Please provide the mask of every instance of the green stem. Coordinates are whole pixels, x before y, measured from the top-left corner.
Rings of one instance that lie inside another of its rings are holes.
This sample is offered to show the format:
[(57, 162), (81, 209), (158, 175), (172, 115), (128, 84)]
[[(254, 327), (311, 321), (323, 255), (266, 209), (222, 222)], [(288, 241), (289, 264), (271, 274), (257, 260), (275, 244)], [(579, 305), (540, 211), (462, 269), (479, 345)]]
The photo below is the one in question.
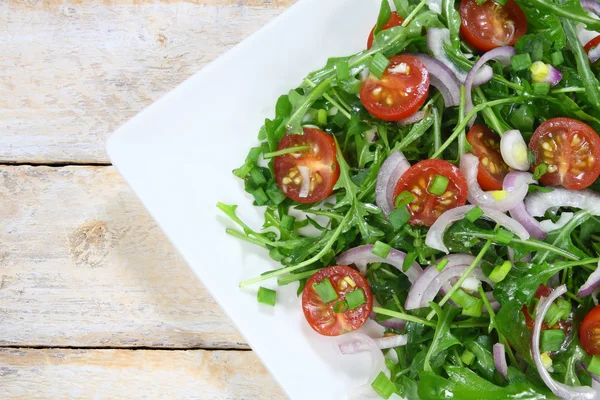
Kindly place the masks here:
[(267, 153), (266, 152), (263, 156), (264, 159), (268, 159), (279, 156), (292, 153), (301, 152), (311, 149), (309, 145), (302, 145), (304, 146), (299, 146), (291, 147), (276, 151)]
[(331, 219), (336, 219), (334, 220), (341, 221), (343, 218), (343, 216), (339, 214), (329, 211), (325, 210), (307, 209), (302, 211), (309, 214), (325, 216)]
[(422, 0), (415, 8), (407, 17), (403, 22), (401, 26), (404, 27), (408, 26), (409, 24), (412, 20), (422, 8), (426, 5), (427, 1), (428, 0)]
[[(441, 308), (461, 286), (466, 279), (479, 264), (487, 251), (491, 247), (492, 241), (488, 239), (481, 250), (478, 254), (475, 259), (455, 283), (438, 304)], [(435, 314), (435, 310), (432, 310), (427, 317), (427, 320), (431, 320)]]
[[(502, 136), (507, 129), (502, 126), (501, 122), (495, 112), (490, 106), (481, 111), (487, 118), (490, 124), (490, 126), (498, 135)], [(483, 92), (480, 87), (474, 88), (474, 90), (478, 98), (484, 104), (487, 100)]]
[(545, 14), (555, 13), (555, 15), (586, 24), (588, 30), (595, 30), (600, 29), (600, 21), (594, 18), (590, 17), (586, 15), (575, 15), (568, 11), (567, 7), (558, 4), (543, 0), (528, 0), (524, 1), (527, 5), (540, 10)]
[(374, 307), (373, 310), (375, 313), (384, 315), (395, 318), (401, 319), (407, 321), (413, 322), (428, 326), (436, 329), (436, 323), (408, 314), (394, 311), (383, 308), (378, 307)]
[(232, 236), (243, 240), (248, 242), (262, 247), (266, 249), (268, 248), (266, 244), (258, 240), (248, 236), (242, 233), (230, 228), (226, 228), (226, 233)]
[(286, 276), (278, 278), (278, 286), (282, 286), (298, 281), (302, 279), (311, 277), (314, 273), (318, 272), (321, 269), (314, 269), (316, 270), (312, 270)]
[[(460, 87), (460, 98), (458, 116), (458, 124), (463, 123), (465, 118), (466, 100), (466, 88), (463, 84)], [(464, 128), (459, 136), (458, 149), (458, 159), (466, 152), (466, 132)]]
[(490, 304), (484, 291), (482, 286), (479, 284), (478, 290), (481, 297), (488, 312), (491, 321), (498, 334), (499, 342), (503, 344), (511, 362), (514, 366), (518, 365), (516, 358), (513, 353), (512, 349), (508, 342), (505, 338), (498, 330), (496, 326), (495, 319), (495, 313)]
[[(349, 107), (345, 104), (339, 104), (343, 102), (340, 100), (340, 102), (339, 102), (331, 97), (328, 93), (323, 93), (323, 97), (327, 100), (349, 119), (351, 119), (351, 114), (348, 112), (350, 111)], [(317, 86), (317, 85), (307, 78), (305, 78), (305, 82), (311, 86), (313, 88)], [(332, 90), (336, 95), (339, 100), (339, 96), (337, 96), (337, 92), (334, 91), (336, 90)]]

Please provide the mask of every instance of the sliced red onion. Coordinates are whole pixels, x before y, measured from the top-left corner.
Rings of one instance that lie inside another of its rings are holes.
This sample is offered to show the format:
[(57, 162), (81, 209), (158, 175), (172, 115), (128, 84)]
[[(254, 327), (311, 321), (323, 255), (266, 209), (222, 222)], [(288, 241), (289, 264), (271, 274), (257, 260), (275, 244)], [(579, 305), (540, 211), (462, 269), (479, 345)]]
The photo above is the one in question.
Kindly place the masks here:
[(398, 331), (403, 330), (406, 324), (406, 321), (398, 318), (392, 318), (381, 321), (377, 321), (376, 318), (377, 314), (375, 312), (371, 312), (370, 319), (374, 320), (377, 324), (386, 328), (396, 330)]
[(506, 359), (505, 348), (502, 343), (496, 343), (493, 347), (493, 355), (496, 368), (500, 374), (504, 379), (508, 380), (508, 368)]
[[(547, 237), (547, 232), (534, 217), (530, 215), (526, 209), (523, 200), (514, 207), (509, 210), (511, 217), (521, 223), (534, 239), (543, 240)], [(536, 183), (531, 174), (526, 172), (510, 172), (505, 178), (503, 182), (503, 189), (511, 192), (516, 187), (523, 184), (527, 185)]]
[(366, 275), (367, 265), (373, 263), (385, 263), (393, 266), (406, 275), (411, 283), (415, 281), (422, 272), (422, 270), (418, 263), (414, 262), (410, 268), (404, 272), (402, 266), (407, 253), (392, 248), (385, 259), (378, 256), (372, 253), (374, 245), (361, 245), (345, 252), (338, 256), (337, 261), (338, 265), (349, 265), (354, 264), (359, 270), (361, 274)]
[(557, 230), (561, 228), (565, 225), (573, 218), (574, 214), (570, 212), (563, 212), (560, 216), (558, 221), (553, 223), (550, 219), (539, 222), (542, 227), (542, 228), (549, 232), (555, 230)]
[[(343, 347), (347, 351), (353, 348), (358, 348), (362, 349), (361, 352), (366, 352), (370, 353), (372, 361), (370, 374), (368, 379), (364, 385), (352, 390), (352, 394), (349, 398), (359, 399), (374, 398), (372, 399), (380, 398), (374, 390), (372, 389), (371, 384), (381, 372), (386, 372), (385, 358), (378, 344), (371, 338), (364, 334), (356, 332), (352, 332), (339, 336), (338, 346), (342, 354), (354, 354), (349, 352), (344, 353)], [(348, 343), (355, 343), (349, 346)]]
[(582, 46), (584, 46), (596, 37), (598, 36), (598, 32), (585, 29), (585, 24), (581, 23), (579, 23), (576, 27), (577, 35), (580, 42)]
[[(346, 355), (349, 354), (357, 354), (355, 353), (370, 351), (372, 344), (363, 338), (357, 338), (357, 339), (339, 344), (339, 348), (342, 354)], [(392, 336), (388, 336), (377, 339), (372, 339), (380, 350), (392, 348), (406, 345), (408, 341), (408, 335), (394, 335)]]
[(434, 58), (424, 54), (411, 54), (423, 63), (430, 74), (430, 81), (431, 85), (438, 89), (443, 97), (445, 106), (447, 107), (458, 106), (460, 102), (460, 83), (453, 71), (440, 61)]
[(539, 302), (537, 308), (531, 343), (532, 355), (538, 372), (542, 379), (550, 390), (559, 398), (567, 400), (597, 400), (600, 396), (595, 390), (587, 386), (582, 386), (574, 387), (555, 381), (551, 376), (544, 366), (541, 358), (540, 347), (540, 339), (542, 324), (546, 314), (554, 301), (559, 297), (567, 292), (566, 285), (562, 285), (553, 290), (549, 297), (541, 297)]
[[(447, 253), (449, 252), (443, 241), (444, 234), (449, 225), (464, 218), (465, 214), (476, 206), (470, 205), (466, 205), (448, 210), (441, 215), (431, 227), (426, 236), (425, 244), (434, 249)], [(528, 232), (519, 222), (496, 210), (484, 207), (480, 207), (484, 214), (482, 216), (483, 218), (494, 221), (515, 234), (523, 240), (527, 240), (530, 236)]]
[(589, 190), (569, 190), (562, 188), (553, 188), (552, 192), (536, 192), (528, 196), (525, 200), (525, 205), (528, 212), (535, 217), (540, 217), (544, 215), (548, 209), (562, 207), (571, 207), (589, 211), (594, 215), (600, 215), (600, 194), (594, 192)]
[(585, 297), (593, 293), (600, 285), (600, 263), (599, 261), (598, 266), (594, 272), (589, 276), (585, 283), (581, 286), (577, 295), (579, 297)]
[(587, 12), (590, 12), (596, 15), (596, 16), (600, 16), (600, 3), (599, 3), (595, 0), (581, 0), (581, 5), (583, 9)]
[(423, 111), (419, 111), (417, 112), (411, 116), (401, 120), (397, 121), (397, 124), (402, 127), (407, 126), (420, 121), (425, 117), (425, 112)]
[(298, 196), (301, 198), (305, 198), (307, 197), (309, 193), (310, 183), (310, 176), (308, 167), (304, 166), (298, 166), (298, 169), (301, 175), (302, 179), (302, 181), (300, 191)]
[(394, 209), (394, 201), (393, 194), (397, 182), (404, 173), (411, 166), (401, 151), (395, 151), (383, 163), (377, 176), (375, 193), (376, 203), (378, 207), (382, 209), (383, 214), (387, 217)]
[(366, 141), (370, 143), (375, 143), (378, 139), (377, 128), (375, 127), (371, 129), (368, 129), (370, 130), (364, 132), (363, 135)]
[(528, 148), (519, 130), (511, 130), (506, 132), (505, 132), (500, 141), (500, 148), (503, 159), (508, 166), (516, 170), (523, 171), (528, 171), (530, 167), (528, 156)]
[(597, 62), (600, 58), (600, 46), (594, 46), (588, 53), (588, 57), (591, 63), (593, 63)]
[(532, 76), (532, 80), (537, 83), (543, 82), (548, 83), (553, 87), (557, 85), (562, 79), (562, 73), (550, 64), (543, 63), (542, 61), (535, 61), (530, 67), (531, 74)]
[(504, 189), (505, 193), (501, 193), (506, 197), (498, 199), (494, 197), (494, 192), (489, 192), (483, 191), (479, 185), (477, 178), (478, 173), (479, 161), (477, 157), (472, 154), (469, 153), (462, 155), (460, 162), (460, 170), (465, 177), (468, 185), (468, 199), (471, 204), (492, 208), (504, 212), (513, 208), (523, 201), (528, 191), (528, 181), (521, 175), (514, 175), (515, 180), (511, 190)]
[[(467, 114), (472, 110), (473, 106), (471, 91), (474, 86), (475, 77), (480, 70), (485, 64), (487, 62), (491, 60), (495, 60), (499, 62), (504, 66), (510, 65), (510, 57), (515, 55), (516, 53), (513, 47), (509, 46), (502, 46), (504, 47), (499, 47), (484, 53), (469, 72), (465, 81), (466, 97), (466, 102), (465, 113)], [(469, 121), (470, 127), (475, 122), (475, 116)], [(493, 71), (489, 74), (489, 78), (486, 82), (492, 79), (493, 75)]]
[[(468, 74), (461, 69), (449, 59), (444, 48), (444, 44), (451, 44), (450, 35), (450, 31), (446, 28), (429, 28), (427, 35), (427, 45), (434, 57), (448, 67), (455, 75), (459, 82), (464, 83)], [(490, 80), (493, 75), (493, 69), (487, 65), (482, 67), (478, 74), (477, 73), (474, 79), (473, 86), (476, 87)]]
[(442, 0), (427, 0), (426, 3), (429, 9), (433, 12), (437, 14), (441, 14), (442, 12)]

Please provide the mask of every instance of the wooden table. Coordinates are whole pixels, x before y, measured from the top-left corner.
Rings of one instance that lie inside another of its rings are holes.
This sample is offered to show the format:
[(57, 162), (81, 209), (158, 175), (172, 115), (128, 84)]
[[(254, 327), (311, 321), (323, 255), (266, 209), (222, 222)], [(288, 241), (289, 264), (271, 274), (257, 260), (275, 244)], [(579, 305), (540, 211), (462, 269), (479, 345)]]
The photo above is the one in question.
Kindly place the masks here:
[(5, 399), (284, 399), (282, 391), (149, 216), (112, 166), (104, 151), (105, 138), (121, 124), (291, 5), (296, 0), (193, 0), (189, 2), (140, 0), (0, 0), (0, 398)]

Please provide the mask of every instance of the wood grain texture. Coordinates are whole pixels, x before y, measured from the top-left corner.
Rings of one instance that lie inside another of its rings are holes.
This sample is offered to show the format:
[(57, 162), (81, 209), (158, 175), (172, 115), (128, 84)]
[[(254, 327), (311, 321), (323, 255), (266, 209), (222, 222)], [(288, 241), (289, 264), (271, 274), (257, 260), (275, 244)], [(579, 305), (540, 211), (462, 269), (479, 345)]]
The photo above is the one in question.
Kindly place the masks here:
[(2, 166), (0, 170), (0, 318), (0, 345), (98, 347), (248, 348), (242, 338), (169, 242), (113, 167), (61, 167)]
[(284, 394), (251, 351), (164, 351), (25, 349), (0, 349), (0, 386), (3, 399), (19, 400), (94, 399), (128, 400), (133, 399), (182, 399), (223, 400), (227, 399), (262, 400), (286, 399)]
[(123, 123), (205, 65), (278, 15), (296, 0), (194, 0), (189, 2), (174, 0), (0, 0), (0, 74), (0, 163), (105, 163), (109, 161), (104, 149), (106, 137)]

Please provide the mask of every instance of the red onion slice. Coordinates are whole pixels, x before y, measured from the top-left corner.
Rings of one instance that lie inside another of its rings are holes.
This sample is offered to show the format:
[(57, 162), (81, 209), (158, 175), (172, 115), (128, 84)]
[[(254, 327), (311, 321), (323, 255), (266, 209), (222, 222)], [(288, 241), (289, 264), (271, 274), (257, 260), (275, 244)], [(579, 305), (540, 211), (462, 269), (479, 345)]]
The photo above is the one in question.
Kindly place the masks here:
[(504, 212), (509, 210), (519, 205), (528, 193), (528, 184), (536, 181), (525, 178), (532, 175), (521, 175), (524, 173), (516, 172), (512, 175), (509, 173), (505, 179), (504, 187), (505, 197), (498, 199), (494, 197), (494, 192), (487, 192), (482, 190), (477, 180), (479, 161), (477, 157), (472, 154), (469, 153), (462, 155), (460, 162), (460, 170), (464, 175), (468, 185), (468, 199), (471, 204), (492, 208)]
[(587, 190), (581, 190), (575, 191), (562, 188), (553, 188), (552, 192), (542, 193), (544, 192), (536, 192), (528, 196), (525, 200), (525, 205), (528, 212), (535, 217), (540, 217), (544, 215), (549, 208), (558, 207), (571, 207), (589, 211), (594, 215), (600, 215), (600, 194)]
[[(371, 343), (363, 338), (358, 338), (355, 340), (346, 342), (339, 344), (340, 352), (345, 355), (350, 354), (355, 354), (361, 352), (371, 351), (372, 347)], [(380, 350), (392, 348), (406, 345), (408, 341), (408, 335), (396, 335), (388, 336), (377, 339), (372, 339), (375, 344), (377, 345)]]
[(385, 263), (393, 266), (406, 275), (411, 283), (415, 281), (422, 272), (422, 270), (418, 263), (414, 262), (410, 268), (405, 272), (402, 267), (406, 254), (403, 252), (396, 249), (391, 249), (386, 258), (382, 258), (372, 253), (374, 245), (361, 245), (345, 252), (338, 256), (337, 261), (338, 265), (349, 265), (354, 264), (364, 276), (366, 273), (367, 265), (373, 263)]
[[(474, 86), (474, 81), (477, 74), (485, 64), (487, 61), (495, 60), (499, 62), (504, 66), (510, 65), (510, 57), (515, 55), (516, 53), (513, 47), (507, 46), (502, 47), (499, 47), (484, 53), (469, 72), (465, 81), (466, 95), (466, 102), (465, 113), (467, 114), (472, 110), (473, 106), (471, 91)], [(490, 67), (491, 74), (489, 74), (489, 78), (486, 82), (492, 79), (493, 75), (493, 72)], [(474, 116), (469, 123), (471, 127), (474, 122), (475, 117)]]
[(599, 261), (598, 266), (594, 272), (589, 276), (585, 283), (581, 286), (577, 295), (579, 297), (584, 297), (589, 295), (597, 289), (600, 285), (600, 263)]
[(377, 314), (375, 312), (371, 312), (370, 319), (374, 320), (379, 325), (389, 329), (400, 331), (405, 328), (406, 322), (407, 321), (397, 318), (392, 318), (381, 321), (377, 321), (376, 318)]
[(398, 121), (397, 122), (398, 125), (404, 127), (420, 121), (425, 118), (425, 112), (423, 111), (419, 111), (417, 112), (411, 116)]
[(596, 15), (596, 16), (600, 16), (600, 3), (599, 3), (595, 0), (581, 0), (581, 5), (583, 9), (587, 12), (590, 12)]
[(445, 106), (447, 107), (458, 106), (460, 102), (460, 83), (453, 71), (440, 61), (434, 58), (424, 54), (410, 54), (414, 57), (418, 59), (423, 63), (430, 74), (430, 81), (431, 85), (438, 89), (443, 97)]
[(411, 166), (401, 151), (395, 151), (383, 163), (377, 176), (375, 193), (377, 206), (382, 209), (383, 214), (387, 217), (394, 209), (394, 204), (393, 193), (397, 182), (404, 173)]
[(541, 297), (539, 302), (537, 308), (531, 343), (532, 355), (538, 372), (544, 382), (551, 391), (557, 396), (562, 399), (569, 400), (596, 400), (600, 397), (599, 393), (590, 387), (586, 386), (572, 387), (554, 380), (544, 366), (541, 358), (540, 347), (540, 339), (542, 324), (546, 314), (554, 301), (559, 297), (567, 292), (566, 285), (562, 285), (553, 290), (549, 297)]
[[(528, 212), (526, 209), (523, 200), (514, 207), (509, 210), (510, 216), (523, 225), (533, 238), (540, 240), (544, 240), (547, 235), (547, 230), (543, 228), (539, 222), (532, 216)], [(526, 172), (510, 172), (505, 178), (503, 184), (503, 189), (509, 191), (513, 191), (516, 186), (523, 185), (527, 185), (536, 183), (531, 174)]]
[[(448, 210), (441, 215), (431, 227), (426, 236), (425, 244), (430, 247), (448, 254), (449, 252), (443, 241), (444, 234), (450, 224), (464, 218), (465, 214), (476, 206), (470, 205), (466, 205)], [(527, 240), (530, 236), (527, 230), (519, 222), (496, 210), (484, 207), (480, 207), (483, 212), (482, 217), (495, 222), (499, 224), (508, 230), (514, 233), (523, 240)]]
[(505, 348), (502, 343), (496, 343), (493, 347), (493, 355), (496, 368), (500, 374), (504, 379), (508, 380), (508, 368), (506, 359)]
[(544, 229), (548, 232), (562, 228), (565, 225), (573, 218), (574, 214), (571, 212), (562, 212), (557, 222), (553, 222), (549, 219), (541, 221), (540, 224), (542, 227)]

